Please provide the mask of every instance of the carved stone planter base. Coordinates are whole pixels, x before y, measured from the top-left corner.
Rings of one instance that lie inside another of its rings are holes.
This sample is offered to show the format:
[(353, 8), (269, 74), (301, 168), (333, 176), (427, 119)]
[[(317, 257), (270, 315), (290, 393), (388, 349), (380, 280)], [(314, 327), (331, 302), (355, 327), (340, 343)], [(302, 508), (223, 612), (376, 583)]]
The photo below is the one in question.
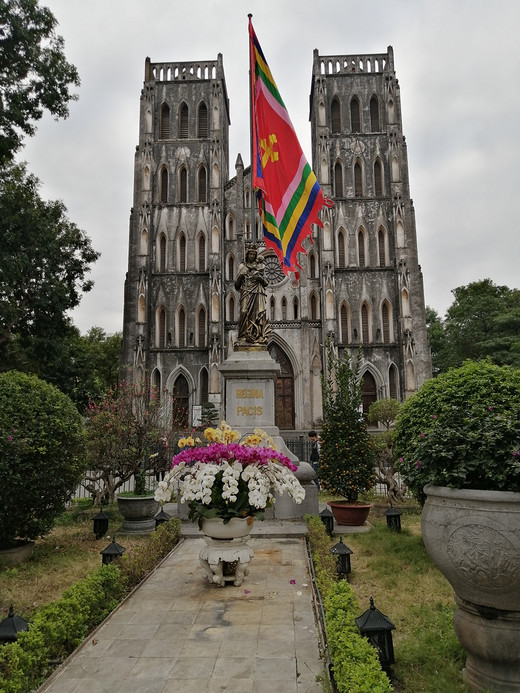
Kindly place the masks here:
[(205, 570), (209, 583), (224, 586), (228, 582), (238, 586), (242, 584), (244, 577), (249, 574), (249, 563), (254, 554), (253, 549), (246, 543), (249, 536), (232, 539), (215, 539), (205, 536), (206, 545), (199, 554), (199, 562)]

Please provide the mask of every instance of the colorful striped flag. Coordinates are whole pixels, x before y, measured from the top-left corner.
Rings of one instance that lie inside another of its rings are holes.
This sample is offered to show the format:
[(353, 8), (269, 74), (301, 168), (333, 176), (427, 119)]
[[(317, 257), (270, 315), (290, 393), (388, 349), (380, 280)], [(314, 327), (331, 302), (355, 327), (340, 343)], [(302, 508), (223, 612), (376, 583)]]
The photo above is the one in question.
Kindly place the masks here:
[(273, 249), (279, 257), (282, 268), (286, 274), (292, 271), (298, 274), (297, 252), (306, 252), (302, 246), (303, 240), (311, 235), (311, 224), (322, 226), (318, 214), (326, 202), (315, 175), (307, 161), (299, 143), (293, 126), (254, 31), (250, 16), (249, 24), (251, 71), (252, 127), (252, 186), (257, 190), (266, 246)]

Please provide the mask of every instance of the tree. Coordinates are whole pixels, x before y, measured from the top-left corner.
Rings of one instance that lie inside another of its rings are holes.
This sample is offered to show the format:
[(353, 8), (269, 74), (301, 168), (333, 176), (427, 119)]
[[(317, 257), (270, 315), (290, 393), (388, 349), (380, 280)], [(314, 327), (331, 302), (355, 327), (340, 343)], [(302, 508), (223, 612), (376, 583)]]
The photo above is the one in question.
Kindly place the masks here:
[(361, 381), (359, 377), (360, 351), (353, 368), (347, 350), (343, 359), (335, 355), (331, 342), (327, 342), (327, 368), (326, 375), (322, 377), (323, 415), (323, 424), (321, 432), (320, 465), (320, 485), (327, 491), (335, 495), (340, 495), (352, 502), (356, 501), (360, 493), (371, 488), (375, 480), (373, 451), (370, 434), (368, 433), (365, 420), (361, 413)]
[(491, 279), (484, 279), (453, 290), (455, 300), (446, 313), (445, 328), (447, 343), (447, 350), (451, 357), (446, 364), (450, 366), (461, 366), (465, 359), (477, 360), (489, 356), (498, 365), (512, 365), (520, 368), (520, 290), (494, 284)]
[(173, 419), (173, 402), (166, 393), (160, 393), (154, 388), (148, 389), (141, 384), (129, 380), (122, 382), (103, 397), (99, 403), (90, 403), (87, 412), (88, 420), (86, 425), (89, 469), (84, 486), (93, 496), (96, 504), (104, 498), (112, 502), (118, 489), (134, 476), (138, 486), (136, 492), (143, 490), (139, 486), (147, 469), (159, 473), (169, 468), (179, 431), (186, 430)]
[(385, 431), (374, 436), (374, 445), (377, 464), (376, 476), (379, 482), (387, 485), (387, 492), (391, 506), (400, 501), (404, 501), (406, 489), (395, 476), (395, 460), (393, 450), (393, 432), (390, 428), (392, 423), (396, 420), (401, 406), (399, 402), (392, 398), (383, 398), (375, 402), (370, 406), (368, 414), (369, 421), (373, 423), (380, 423), (385, 427)]
[(32, 136), (35, 132), (35, 122), (41, 119), (46, 110), (57, 118), (65, 118), (69, 115), (68, 104), (72, 100), (78, 97), (71, 92), (71, 88), (79, 86), (80, 81), (76, 68), (67, 61), (63, 52), (64, 44), (63, 38), (56, 34), (57, 21), (49, 9), (40, 5), (34, 0), (0, 0), (0, 166), (12, 160), (17, 151), (21, 148), (24, 136)]
[(80, 415), (69, 398), (53, 386), (35, 377), (14, 371), (0, 374), (0, 500), (2, 519), (0, 526), (0, 549), (12, 546), (17, 540), (34, 539), (47, 533), (52, 527), (56, 516), (62, 512), (65, 502), (69, 499), (83, 475), (85, 454), (83, 425)]
[(100, 254), (93, 250), (89, 238), (74, 224), (67, 219), (65, 207), (61, 201), (47, 202), (41, 199), (38, 192), (39, 182), (37, 178), (27, 173), (25, 165), (11, 165), (0, 171), (0, 235), (2, 239), (0, 246), (0, 356), (3, 370), (7, 370), (27, 361), (29, 371), (37, 367), (40, 372), (48, 372), (48, 361), (56, 363), (55, 350), (62, 348), (58, 341), (71, 330), (67, 312), (79, 304), (82, 292), (88, 292), (94, 283), (84, 277)]

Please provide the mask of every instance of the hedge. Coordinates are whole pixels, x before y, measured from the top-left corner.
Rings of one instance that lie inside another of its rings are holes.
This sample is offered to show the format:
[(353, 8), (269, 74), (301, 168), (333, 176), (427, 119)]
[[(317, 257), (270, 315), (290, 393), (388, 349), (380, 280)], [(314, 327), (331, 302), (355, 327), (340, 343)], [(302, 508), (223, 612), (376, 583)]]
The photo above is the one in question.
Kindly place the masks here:
[(386, 674), (381, 668), (377, 652), (360, 633), (355, 623), (355, 618), (359, 611), (356, 597), (352, 588), (346, 580), (337, 580), (335, 559), (330, 553), (331, 542), (319, 517), (306, 515), (305, 519), (309, 530), (309, 539), (316, 576), (317, 585), (324, 602), (328, 650), (333, 664), (334, 679), (338, 693), (391, 693), (393, 688)]
[(150, 536), (149, 541), (136, 547), (123, 556), (118, 562), (101, 567), (85, 578), (64, 591), (61, 598), (44, 606), (36, 612), (27, 631), (20, 633), (16, 642), (0, 646), (0, 692), (5, 693), (29, 693), (37, 688), (67, 656), (71, 654), (83, 641), (116, 607), (127, 593), (133, 589), (179, 541), (181, 534), (181, 523), (176, 517), (156, 529)]

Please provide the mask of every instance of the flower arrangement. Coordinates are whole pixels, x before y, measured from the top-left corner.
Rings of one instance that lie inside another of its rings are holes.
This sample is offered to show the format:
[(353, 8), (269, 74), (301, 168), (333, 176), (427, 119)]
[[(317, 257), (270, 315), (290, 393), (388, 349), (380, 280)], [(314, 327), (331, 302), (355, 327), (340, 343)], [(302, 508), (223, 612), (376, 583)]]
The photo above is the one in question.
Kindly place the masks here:
[(467, 362), (462, 367), (453, 369), (425, 383), (417, 393), (403, 404), (395, 426), (394, 445), (399, 468), (413, 494), (422, 504), (425, 500), (423, 486), (430, 484), (454, 488), (520, 492), (520, 370), (505, 366), (496, 366), (489, 361)]
[(271, 438), (263, 431), (259, 429), (241, 439), (240, 434), (222, 422), (219, 428), (207, 428), (204, 432), (205, 442), (193, 437), (181, 438), (177, 444), (182, 450), (173, 457), (171, 469), (157, 487), (154, 498), (162, 503), (169, 502), (178, 484), (181, 503), (189, 503), (189, 519), (198, 520), (219, 517), (227, 524), (232, 518), (256, 517), (263, 520), (264, 510), (274, 503), (274, 494), (288, 493), (296, 503), (302, 503), (306, 493), (293, 473), (297, 468), (288, 457), (277, 451)]

